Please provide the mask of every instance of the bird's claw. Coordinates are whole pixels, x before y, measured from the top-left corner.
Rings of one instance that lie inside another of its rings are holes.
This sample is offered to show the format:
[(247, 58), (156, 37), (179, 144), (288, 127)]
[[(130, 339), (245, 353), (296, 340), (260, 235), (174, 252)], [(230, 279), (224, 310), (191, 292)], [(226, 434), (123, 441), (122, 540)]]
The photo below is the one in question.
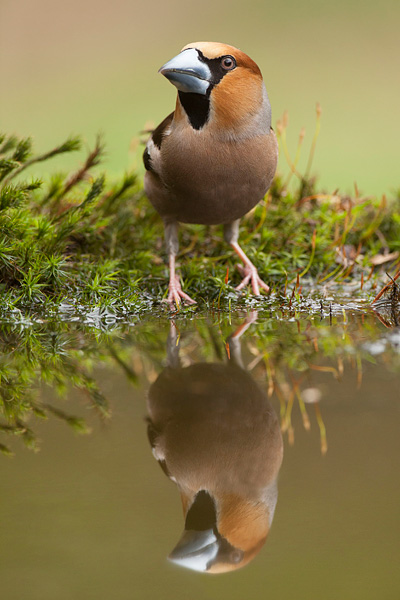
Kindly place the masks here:
[(175, 276), (175, 278), (171, 278), (169, 284), (169, 290), (168, 297), (163, 301), (169, 303), (172, 307), (175, 303), (178, 308), (182, 299), (190, 305), (196, 304), (196, 301), (192, 299), (189, 295), (183, 292), (178, 276)]
[(260, 288), (266, 292), (269, 292), (270, 290), (269, 286), (262, 280), (258, 274), (257, 268), (253, 265), (243, 265), (237, 265), (239, 271), (243, 277), (242, 281), (235, 289), (238, 291), (242, 290), (245, 287), (250, 283), (251, 283), (253, 293), (256, 297), (260, 295)]

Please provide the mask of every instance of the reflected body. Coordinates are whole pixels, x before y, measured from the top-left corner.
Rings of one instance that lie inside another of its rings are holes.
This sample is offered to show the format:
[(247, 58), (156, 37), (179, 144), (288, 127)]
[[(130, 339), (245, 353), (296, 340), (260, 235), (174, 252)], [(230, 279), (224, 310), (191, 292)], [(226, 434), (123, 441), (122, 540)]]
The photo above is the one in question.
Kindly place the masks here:
[(229, 364), (199, 363), (184, 368), (180, 367), (175, 333), (173, 328), (169, 338), (168, 366), (150, 388), (148, 399), (149, 426), (148, 431), (153, 453), (165, 472), (177, 485), (180, 491), (185, 521), (185, 531), (169, 558), (176, 563), (195, 570), (213, 573), (229, 571), (242, 567), (255, 557), (265, 542), (273, 519), (277, 498), (277, 477), (282, 462), (283, 448), (279, 423), (265, 393), (242, 366), (238, 335), (229, 340), (230, 356)]

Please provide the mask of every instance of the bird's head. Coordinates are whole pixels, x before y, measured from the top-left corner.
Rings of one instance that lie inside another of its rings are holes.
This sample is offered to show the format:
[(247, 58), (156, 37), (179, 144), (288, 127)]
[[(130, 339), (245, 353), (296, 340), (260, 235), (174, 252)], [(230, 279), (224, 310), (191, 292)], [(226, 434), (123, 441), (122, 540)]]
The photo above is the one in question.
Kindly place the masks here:
[(189, 498), (182, 494), (182, 501), (185, 514), (185, 531), (169, 557), (171, 561), (179, 565), (190, 569), (207, 573), (221, 573), (240, 569), (251, 561), (258, 553), (266, 541), (269, 530), (271, 518), (267, 504), (253, 501), (231, 494), (223, 494), (213, 495), (203, 489)]
[(186, 45), (179, 54), (162, 66), (159, 72), (175, 85), (178, 91), (179, 103), (183, 108), (193, 128), (198, 130), (207, 125), (227, 130), (252, 126), (258, 133), (268, 133), (271, 125), (271, 111), (261, 72), (256, 63), (242, 51), (227, 44), (211, 42), (198, 42)]

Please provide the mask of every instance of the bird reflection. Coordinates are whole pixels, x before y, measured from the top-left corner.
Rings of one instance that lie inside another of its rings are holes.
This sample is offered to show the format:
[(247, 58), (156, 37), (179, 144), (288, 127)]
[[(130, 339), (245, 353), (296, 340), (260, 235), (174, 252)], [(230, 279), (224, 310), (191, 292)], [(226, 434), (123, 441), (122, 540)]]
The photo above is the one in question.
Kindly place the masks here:
[(197, 363), (183, 368), (180, 363), (177, 332), (172, 324), (167, 344), (167, 366), (150, 388), (148, 398), (148, 435), (155, 457), (168, 477), (175, 482), (180, 492), (185, 520), (184, 532), (169, 557), (174, 563), (197, 571), (219, 573), (237, 569), (249, 563), (258, 553), (265, 542), (273, 520), (277, 499), (277, 479), (283, 456), (283, 445), (278, 419), (265, 393), (245, 369), (241, 357), (240, 337), (255, 318), (250, 318), (228, 339), (229, 357), (226, 363)]

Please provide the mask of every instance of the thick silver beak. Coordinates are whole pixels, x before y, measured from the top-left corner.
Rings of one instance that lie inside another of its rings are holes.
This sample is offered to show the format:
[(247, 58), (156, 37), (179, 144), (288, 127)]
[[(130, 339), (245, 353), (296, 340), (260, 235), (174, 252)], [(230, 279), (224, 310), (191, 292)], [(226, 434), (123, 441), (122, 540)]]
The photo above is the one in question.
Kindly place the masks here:
[(171, 562), (190, 569), (201, 572), (206, 572), (209, 564), (217, 556), (219, 548), (218, 540), (212, 529), (204, 531), (185, 530), (178, 543), (168, 557)]
[(200, 60), (198, 52), (193, 47), (183, 51), (162, 66), (158, 71), (176, 86), (179, 91), (205, 95), (209, 87), (211, 79), (211, 72), (207, 64)]

